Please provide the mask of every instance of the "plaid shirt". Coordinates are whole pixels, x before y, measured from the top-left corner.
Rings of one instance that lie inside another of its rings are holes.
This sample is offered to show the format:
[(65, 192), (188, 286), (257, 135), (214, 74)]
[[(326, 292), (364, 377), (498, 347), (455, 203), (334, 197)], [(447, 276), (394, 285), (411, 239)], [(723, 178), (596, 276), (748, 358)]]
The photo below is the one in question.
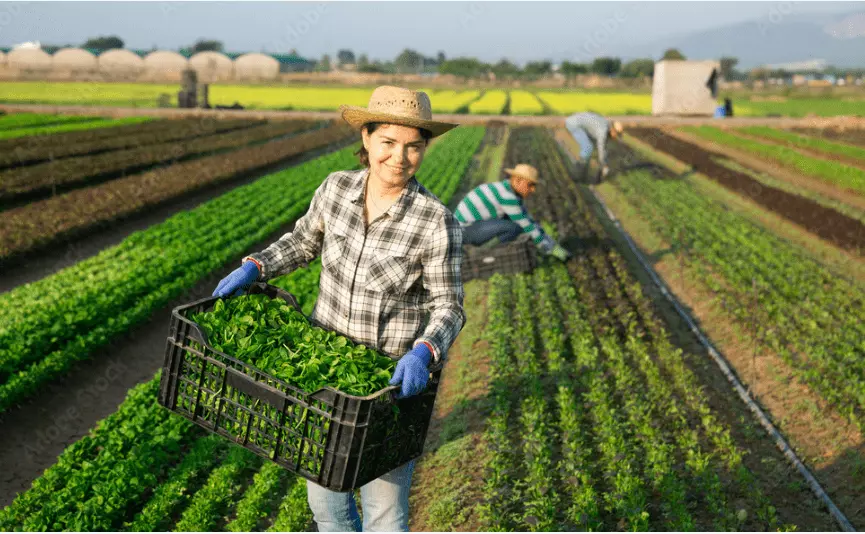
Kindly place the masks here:
[(341, 171), (330, 174), (315, 193), (308, 212), (298, 220), (293, 231), (284, 235), (262, 252), (248, 256), (259, 262), (262, 268), (260, 279), (266, 280), (292, 271), (321, 255), (322, 267), (319, 296), (311, 317), (320, 325), (399, 358), (423, 340), (432, 346), (435, 361), (442, 361), (465, 321), (461, 275), (462, 232), (459, 224), (448, 209), (412, 177), (398, 200), (366, 229), (364, 218), (365, 185), (369, 171), (365, 171)]

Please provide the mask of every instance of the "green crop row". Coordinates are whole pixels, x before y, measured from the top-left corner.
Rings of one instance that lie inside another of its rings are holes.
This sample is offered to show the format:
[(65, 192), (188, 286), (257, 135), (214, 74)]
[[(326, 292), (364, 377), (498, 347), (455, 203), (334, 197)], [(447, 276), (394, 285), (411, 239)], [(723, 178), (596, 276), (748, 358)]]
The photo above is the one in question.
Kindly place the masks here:
[(751, 139), (744, 138), (717, 128), (709, 126), (684, 127), (683, 131), (694, 134), (702, 138), (752, 154), (768, 161), (788, 167), (805, 175), (860, 193), (865, 193), (865, 169), (834, 161), (817, 158), (804, 155), (793, 148), (762, 143)]
[(352, 167), (356, 162), (351, 147), (266, 177), (210, 201), (192, 210), (180, 213), (159, 224), (132, 235), (119, 244), (46, 278), (0, 295), (0, 306), (6, 310), (0, 328), (0, 412), (38, 391), (41, 385), (64, 374), (75, 362), (88, 358), (93, 351), (105, 346), (115, 336), (149, 318), (153, 311), (164, 306), (231, 258), (239, 256), (251, 245), (298, 217), (305, 211), (315, 189), (330, 172)]
[(40, 127), (52, 125), (83, 123), (102, 119), (99, 117), (91, 116), (60, 115), (27, 113), (0, 116), (0, 130), (5, 131), (16, 129), (25, 128)]
[(658, 181), (643, 172), (632, 172), (615, 184), (656, 233), (687, 252), (687, 263), (695, 269), (703, 283), (716, 294), (716, 301), (765, 345), (786, 360), (797, 375), (859, 425), (865, 409), (864, 378), (865, 347), (862, 343), (865, 330), (860, 317), (865, 290), (861, 285), (838, 276), (794, 247), (703, 196), (690, 183), (679, 181)]
[(65, 132), (77, 132), (91, 129), (117, 127), (126, 125), (139, 124), (152, 120), (150, 117), (125, 117), (127, 118), (109, 119), (101, 119), (83, 122), (64, 123), (52, 125), (40, 126), (36, 126), (0, 131), (0, 140), (15, 139), (33, 136), (48, 136)]
[(814, 150), (829, 155), (838, 155), (858, 159), (865, 166), (865, 148), (848, 144), (836, 142), (784, 130), (762, 126), (752, 126), (736, 129), (746, 134), (761, 137), (780, 142), (788, 146)]

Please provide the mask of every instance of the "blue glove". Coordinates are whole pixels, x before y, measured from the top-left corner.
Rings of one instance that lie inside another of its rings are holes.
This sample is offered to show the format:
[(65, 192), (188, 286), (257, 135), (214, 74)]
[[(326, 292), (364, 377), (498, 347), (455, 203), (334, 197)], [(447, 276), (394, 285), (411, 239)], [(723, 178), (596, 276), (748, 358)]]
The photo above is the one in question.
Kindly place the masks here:
[(233, 271), (227, 276), (220, 281), (212, 295), (216, 297), (225, 297), (231, 295), (239, 295), (258, 279), (260, 274), (258, 268), (254, 262), (250, 261), (245, 261), (241, 267)]
[(409, 397), (418, 394), (424, 390), (429, 379), (429, 374), (428, 365), (433, 355), (424, 343), (419, 343), (398, 361), (394, 374), (389, 383), (393, 386), (402, 383), (400, 394), (397, 394), (397, 398)]

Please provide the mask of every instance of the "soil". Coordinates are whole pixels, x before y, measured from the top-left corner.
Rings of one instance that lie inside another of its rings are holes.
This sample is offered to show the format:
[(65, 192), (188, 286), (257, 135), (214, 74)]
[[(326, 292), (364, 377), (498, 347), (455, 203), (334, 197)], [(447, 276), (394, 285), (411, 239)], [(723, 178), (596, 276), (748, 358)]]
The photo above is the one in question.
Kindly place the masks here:
[(669, 135), (656, 129), (632, 128), (628, 133), (658, 150), (664, 152), (689, 165), (696, 171), (710, 177), (730, 189), (802, 226), (809, 231), (848, 250), (858, 250), (865, 249), (865, 226), (859, 221), (846, 216), (806, 198), (764, 185), (747, 175), (725, 167), (714, 161), (713, 157), (725, 157), (721, 154), (707, 152), (694, 144)]

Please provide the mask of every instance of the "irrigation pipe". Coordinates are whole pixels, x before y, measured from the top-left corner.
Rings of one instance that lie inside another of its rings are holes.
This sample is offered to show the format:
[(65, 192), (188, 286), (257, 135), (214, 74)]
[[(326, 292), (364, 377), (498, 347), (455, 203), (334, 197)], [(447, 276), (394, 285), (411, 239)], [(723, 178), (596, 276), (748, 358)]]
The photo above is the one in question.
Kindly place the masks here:
[(594, 199), (599, 203), (625, 240), (629, 247), (653, 282), (672, 305), (710, 355), (739, 395), (756, 417), (783, 454), (805, 479), (813, 492), (826, 506), (832, 516), (844, 531), (855, 532), (854, 527), (827, 494), (813, 475), (801, 461), (785, 439), (762, 410), (754, 401), (731, 369), (726, 360), (703, 333), (669, 290), (646, 259), (622, 225), (595, 190), (589, 187)]

